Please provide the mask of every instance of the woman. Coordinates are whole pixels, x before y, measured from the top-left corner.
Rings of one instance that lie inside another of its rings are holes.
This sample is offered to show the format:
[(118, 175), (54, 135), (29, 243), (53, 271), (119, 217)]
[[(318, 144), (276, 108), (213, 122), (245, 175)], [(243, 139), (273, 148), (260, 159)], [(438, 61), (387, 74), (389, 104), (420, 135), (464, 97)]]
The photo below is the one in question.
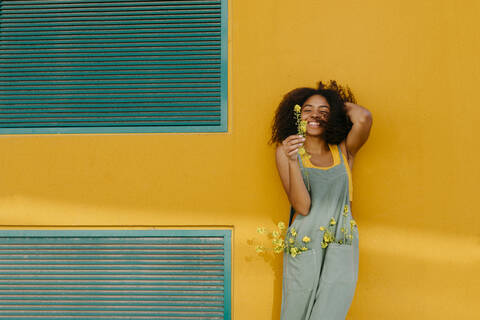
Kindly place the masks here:
[[(284, 254), (281, 320), (344, 320), (352, 301), (358, 277), (358, 226), (351, 215), (352, 187), (351, 170), (356, 154), (368, 138), (372, 122), (372, 115), (367, 109), (356, 104), (355, 98), (349, 88), (344, 88), (331, 79), (329, 84), (319, 83), (318, 88), (297, 88), (285, 95), (276, 112), (272, 128), (271, 143), (277, 143), (276, 162), (281, 181), (292, 207), (286, 241), (294, 235), (298, 239), (304, 239), (303, 248), (297, 252), (290, 251)], [(294, 107), (298, 104), (301, 108), (301, 120), (306, 122), (305, 137), (298, 135), (295, 120)]]

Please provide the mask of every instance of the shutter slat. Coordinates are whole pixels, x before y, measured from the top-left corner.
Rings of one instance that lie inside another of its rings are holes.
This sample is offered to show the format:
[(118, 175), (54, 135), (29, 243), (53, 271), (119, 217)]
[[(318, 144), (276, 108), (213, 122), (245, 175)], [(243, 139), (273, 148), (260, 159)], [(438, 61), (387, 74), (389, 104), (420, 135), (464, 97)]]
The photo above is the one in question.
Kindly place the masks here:
[[(173, 302), (192, 301), (199, 301), (207, 303), (224, 303), (223, 296), (219, 295), (206, 296), (204, 295), (194, 295), (190, 296), (186, 295), (174, 295), (170, 296), (158, 295), (147, 297), (140, 295), (136, 295), (129, 297), (123, 297), (120, 295), (114, 295), (94, 296), (96, 297), (81, 295), (57, 295), (50, 292), (48, 301), (42, 301), (45, 303), (55, 300), (59, 302), (66, 301), (76, 301), (79, 303), (83, 303), (80, 301), (88, 301), (94, 303), (103, 303), (103, 301), (115, 301), (116, 303), (123, 304), (133, 301), (137, 304), (155, 302), (163, 303), (169, 301)], [(24, 301), (32, 301), (38, 303), (36, 300), (45, 300), (42, 296), (27, 294), (14, 296), (13, 294), (4, 298), (5, 301), (16, 301), (16, 303), (20, 303)]]
[(23, 133), (44, 133), (68, 133), (92, 133), (97, 127), (99, 132), (143, 132), (218, 131), (226, 131), (226, 46), (227, 6), (226, 1), (199, 0), (175, 1), (87, 0), (5, 0), (0, 2), (0, 133)]
[[(193, 50), (185, 50), (182, 49), (175, 52), (171, 52), (168, 50), (154, 52), (144, 51), (131, 51), (123, 54), (120, 58), (125, 59), (132, 59), (142, 57), (146, 57), (150, 59), (157, 57), (166, 59), (168, 58), (175, 57), (175, 59), (194, 56), (197, 57), (205, 56), (209, 58), (213, 57), (220, 51), (215, 49)], [(41, 58), (69, 60), (72, 58), (81, 58), (85, 59), (91, 56), (81, 52), (68, 52), (61, 57), (59, 57), (53, 54), (35, 53), (23, 54), (20, 58), (16, 55), (10, 55), (4, 54), (0, 60), (1, 61), (15, 61), (16, 59), (28, 59), (33, 58), (37, 59)], [(119, 57), (119, 53), (115, 52), (104, 52), (101, 56), (107, 56), (111, 58), (115, 57), (115, 58)], [(94, 60), (100, 59), (99, 57)]]
[(116, 59), (116, 61), (111, 61), (111, 58), (99, 58), (95, 60), (83, 58), (71, 58), (65, 57), (61, 59), (49, 59), (46, 61), (42, 62), (37, 59), (32, 59), (24, 58), (23, 60), (17, 59), (10, 59), (0, 58), (0, 66), (3, 68), (17, 68), (37, 66), (73, 66), (106, 65), (104, 66), (113, 65), (173, 65), (177, 64), (181, 65), (196, 64), (210, 64), (214, 63), (217, 64), (221, 62), (214, 57), (208, 57), (200, 60), (194, 55), (185, 55), (180, 57), (164, 56), (157, 56), (151, 57), (152, 56), (139, 57), (125, 57), (122, 59)]
[[(32, 118), (42, 113), (44, 113), (49, 116), (52, 114), (66, 112), (70, 113), (74, 115), (78, 113), (85, 113), (92, 114), (101, 112), (110, 115), (114, 115), (115, 111), (122, 111), (123, 114), (131, 112), (139, 114), (139, 113), (146, 112), (152, 114), (158, 114), (179, 115), (187, 113), (189, 114), (196, 115), (204, 114), (206, 112), (210, 113), (213, 112), (220, 112), (219, 107), (196, 107), (170, 108), (132, 108), (116, 108), (111, 108), (53, 108), (43, 109), (39, 108), (35, 109), (30, 108), (26, 109)], [(1, 110), (0, 115), (20, 115), (24, 113), (14, 113), (18, 110), (7, 109), (9, 110)], [(173, 112), (176, 110), (182, 112)]]
[(219, 112), (210, 112), (196, 113), (184, 112), (186, 113), (164, 114), (153, 114), (147, 113), (143, 115), (139, 114), (119, 114), (109, 113), (109, 118), (101, 114), (86, 114), (82, 113), (74, 114), (69, 114), (69, 118), (66, 118), (64, 114), (55, 114), (49, 113), (48, 116), (44, 115), (33, 115), (29, 118), (27, 118), (23, 115), (0, 115), (0, 123), (36, 122), (57, 121), (59, 122), (66, 121), (126, 121), (131, 119), (142, 120), (170, 121), (175, 120), (188, 120), (195, 116), (197, 117), (196, 120), (214, 120), (219, 114)]
[(130, 120), (128, 123), (123, 123), (119, 121), (91, 121), (83, 123), (73, 122), (49, 122), (29, 123), (13, 124), (7, 123), (9, 124), (2, 123), (3, 126), (9, 128), (25, 128), (48, 127), (56, 127), (60, 126), (65, 127), (77, 127), (80, 123), (84, 126), (98, 127), (99, 126), (109, 126), (116, 127), (137, 125), (138, 126), (144, 126), (151, 125), (155, 126), (162, 125), (173, 125), (171, 126), (179, 125), (195, 125), (199, 126), (204, 125), (214, 125), (218, 123), (215, 121), (197, 121), (193, 120), (183, 121), (150, 121), (152, 120), (142, 122)]
[[(54, 94), (32, 95), (24, 95), (17, 93), (9, 95), (10, 97), (6, 95), (0, 101), (6, 101), (10, 100), (15, 101), (26, 99), (35, 99), (37, 103), (40, 100), (59, 101), (68, 99), (72, 102), (77, 101), (72, 98), (78, 98), (80, 102), (86, 102), (85, 99), (94, 98), (98, 101), (103, 97), (107, 101), (117, 97), (117, 96), (123, 100), (127, 98), (138, 98), (137, 94), (132, 93), (120, 95), (119, 93), (106, 93), (102, 95), (89, 91), (84, 91), (81, 96), (76, 96), (62, 92)], [(179, 97), (179, 99), (174, 101), (184, 101), (181, 98), (187, 97), (197, 99), (207, 99), (207, 97), (214, 97), (216, 100), (216, 91), (210, 92), (177, 92), (173, 93), (161, 92), (150, 92), (149, 94), (145, 94), (145, 92), (141, 92), (142, 98), (146, 101), (161, 99)], [(25, 100), (26, 104), (30, 102), (29, 100)]]
[[(109, 108), (109, 110), (114, 110), (110, 108), (118, 107), (115, 102), (113, 105), (103, 104), (98, 104), (93, 106), (83, 105), (71, 105), (53, 104), (47, 107), (54, 108), (70, 109), (77, 111), (81, 108), (87, 108), (89, 107), (91, 111), (94, 111), (94, 108), (99, 107), (105, 108)], [(158, 102), (154, 103), (142, 103), (142, 107), (157, 107), (164, 106), (165, 110), (169, 107), (180, 107), (185, 106), (185, 102), (167, 102), (165, 103)], [(45, 108), (45, 104), (41, 105), (28, 105), (24, 104), (20, 107), (10, 106), (4, 106), (5, 111), (9, 110), (12, 111), (16, 108), (19, 109), (23, 109), (27, 110), (31, 108), (32, 109), (40, 110)], [(212, 102), (197, 102), (193, 103), (189, 102), (187, 107), (192, 105), (196, 106), (207, 107), (212, 107)], [(138, 107), (138, 103), (123, 103), (122, 106)], [(123, 108), (119, 109), (122, 110)]]
[(28, 5), (19, 6), (19, 1), (15, 1), (16, 6), (9, 6), (7, 2), (2, 9), (5, 10), (9, 10), (9, 13), (42, 13), (42, 14), (50, 12), (69, 12), (77, 10), (81, 10), (82, 12), (95, 11), (113, 11), (121, 9), (127, 11), (148, 11), (156, 9), (166, 9), (191, 10), (189, 6), (194, 4), (196, 9), (220, 9), (220, 1), (206, 1), (201, 4), (198, 2), (178, 1), (180, 2), (172, 1), (164, 2), (160, 1), (150, 2), (127, 2), (121, 3), (117, 2), (101, 3), (97, 1), (93, 3), (89, 3), (85, 1), (74, 3), (63, 3), (59, 2), (56, 4), (39, 4), (42, 2), (34, 2)]
[[(129, 88), (127, 89), (116, 86), (109, 86), (95, 87), (91, 86), (91, 89), (85, 90), (81, 92), (85, 95), (96, 94), (94, 93), (103, 92), (107, 95), (113, 95), (118, 93), (117, 89), (122, 89), (123, 92), (128, 93), (145, 93), (160, 94), (168, 92), (180, 94), (186, 94), (195, 93), (200, 96), (205, 95), (211, 95), (211, 92), (219, 92), (219, 89), (214, 87), (200, 88), (188, 88), (188, 91), (184, 88)], [(43, 94), (56, 95), (75, 94), (80, 92), (77, 90), (52, 88), (48, 87), (33, 87), (29, 90), (24, 87), (17, 87), (19, 93), (10, 87), (10, 91), (5, 92), (0, 89), (0, 93), (4, 93), (4, 97), (10, 95), (15, 96), (27, 94), (27, 93), (41, 95)]]
[[(106, 306), (115, 307), (113, 306), (122, 307), (135, 307), (139, 306), (140, 309), (146, 306), (188, 306), (197, 307), (195, 306), (203, 307), (207, 306), (216, 307), (223, 307), (223, 304), (220, 302), (193, 302), (189, 301), (167, 302), (149, 302), (151, 303), (139, 302), (132, 303), (130, 302), (119, 302), (115, 301), (115, 305), (109, 302), (104, 302), (91, 301), (87, 302), (75, 302), (75, 305), (82, 306)], [(2, 308), (9, 308), (8, 305), (28, 305), (32, 306), (41, 305), (71, 305), (70, 301), (63, 302), (61, 301), (51, 301), (39, 302), (28, 300), (24, 301), (6, 301), (2, 302)], [(221, 310), (222, 309), (214, 308), (217, 310)], [(87, 310), (90, 308), (82, 308)], [(15, 310), (14, 308), (10, 307), (11, 309)]]
[[(114, 6), (137, 5), (187, 5), (210, 4), (217, 4), (222, 1), (203, 0), (183, 1), (168, 0), (150, 1), (114, 0), (57, 0), (53, 2), (50, 0), (45, 1), (43, 0), (37, 0), (23, 1), (19, 0), (14, 2), (14, 8), (17, 8), (18, 5), (25, 6), (29, 5), (32, 6), (49, 6), (47, 7), (58, 6), (64, 7), (69, 6), (89, 6), (88, 3), (94, 3), (91, 5), (96, 7), (100, 6)], [(7, 7), (11, 4), (9, 2), (5, 2), (4, 6)]]
[[(79, 29), (48, 31), (32, 31), (29, 29), (3, 30), (2, 35), (2, 39), (16, 41), (29, 40), (28, 36), (34, 36), (36, 37), (31, 39), (59, 39), (84, 38), (91, 37), (100, 38), (103, 36), (109, 36), (109, 38), (136, 37), (142, 38), (147, 37), (166, 37), (173, 38), (187, 34), (190, 36), (203, 35), (209, 35), (213, 36), (220, 35), (220, 32), (215, 28), (209, 27), (211, 28), (196, 27), (198, 28), (175, 28), (175, 30), (149, 29), (143, 29), (141, 35), (135, 30), (110, 30), (102, 32), (97, 30)], [(18, 37), (22, 35), (22, 39)]]
[(219, 17), (211, 17), (183, 18), (177, 17), (176, 19), (170, 18), (153, 17), (149, 19), (144, 18), (140, 19), (136, 17), (129, 17), (132, 19), (120, 19), (114, 20), (108, 19), (104, 20), (98, 19), (73, 19), (61, 21), (58, 18), (57, 21), (49, 21), (48, 19), (33, 21), (29, 19), (24, 19), (24, 22), (16, 22), (23, 20), (22, 19), (10, 20), (8, 21), (2, 20), (2, 28), (25, 27), (32, 28), (52, 26), (52, 27), (63, 26), (81, 26), (85, 24), (85, 20), (89, 20), (91, 26), (102, 27), (105, 25), (130, 25), (147, 24), (151, 26), (153, 24), (185, 24), (187, 25), (198, 24), (217, 23)]
[[(122, 65), (114, 66), (98, 66), (92, 67), (88, 66), (76, 67), (58, 67), (54, 66), (55, 71), (48, 71), (53, 68), (41, 67), (43, 68), (32, 68), (22, 67), (22, 68), (10, 71), (9, 69), (0, 69), (0, 75), (14, 76), (15, 75), (24, 76), (22, 75), (42, 74), (42, 75), (55, 73), (60, 75), (65, 74), (69, 74), (73, 75), (80, 74), (89, 73), (93, 71), (97, 71), (103, 74), (109, 74), (123, 72), (127, 70), (132, 70), (144, 72), (165, 74), (174, 73), (186, 73), (197, 72), (206, 73), (219, 72), (219, 66), (214, 64), (206, 64), (204, 65), (177, 65), (172, 66), (168, 65), (156, 66), (141, 65), (135, 66), (126, 66)], [(19, 73), (15, 73), (12, 71), (22, 71)], [(197, 69), (193, 71), (192, 69)]]
[[(202, 35), (193, 37), (189, 35), (185, 35), (173, 37), (164, 37), (158, 36), (154, 37), (138, 36), (133, 35), (132, 37), (124, 36), (116, 38), (110, 36), (106, 37), (89, 37), (81, 38), (65, 37), (68, 39), (54, 39), (56, 38), (43, 39), (23, 37), (26, 41), (2, 39), (2, 46), (5, 48), (11, 48), (17, 46), (21, 48), (25, 45), (34, 46), (38, 48), (45, 48), (58, 46), (60, 44), (77, 44), (83, 47), (94, 47), (99, 45), (97, 44), (113, 43), (117, 46), (121, 44), (125, 46), (140, 46), (151, 45), (155, 43), (169, 42), (174, 44), (183, 43), (190, 45), (220, 44), (220, 36), (210, 36)], [(140, 38), (142, 42), (138, 42)], [(102, 47), (108, 47), (107, 45)]]
[(157, 28), (152, 29), (156, 24), (131, 24), (133, 25), (125, 24), (116, 24), (112, 25), (106, 24), (101, 25), (102, 30), (97, 29), (101, 26), (92, 24), (86, 25), (81, 25), (83, 24), (73, 26), (71, 25), (64, 26), (52, 25), (42, 27), (41, 25), (31, 29), (31, 25), (27, 24), (23, 25), (27, 28), (22, 29), (17, 27), (11, 29), (2, 24), (2, 35), (4, 31), (8, 33), (21, 32), (58, 31), (63, 30), (69, 32), (73, 32), (90, 30), (99, 32), (98, 34), (107, 33), (111, 31), (116, 32), (122, 32), (125, 30), (132, 32), (135, 30), (140, 30), (143, 34), (144, 28), (147, 31), (155, 30), (159, 32), (164, 32), (181, 30), (183, 28), (199, 29), (208, 27), (212, 30), (219, 31), (220, 24), (216, 22), (210, 22), (206, 23), (179, 23), (157, 24)]
[[(133, 88), (129, 87), (125, 88), (127, 85), (120, 83), (103, 85), (71, 84), (64, 84), (61, 88), (48, 86), (47, 87), (39, 85), (35, 86), (19, 86), (9, 82), (9, 91), (4, 90), (0, 90), (1, 93), (6, 93), (17, 94), (12, 90), (32, 91), (30, 90), (37, 91), (46, 90), (54, 92), (64, 92), (73, 91), (78, 92), (79, 87), (89, 92), (93, 89), (102, 89), (107, 90), (121, 89), (126, 91), (124, 92), (135, 92), (140, 91), (155, 90), (158, 92), (162, 92), (169, 91), (167, 92), (187, 91), (187, 87), (189, 92), (195, 92), (199, 90), (212, 91), (220, 91), (220, 88), (214, 83), (176, 83), (174, 84), (170, 83), (166, 84), (162, 83), (137, 83), (137, 86)], [(7, 85), (7, 82), (2, 85)]]
[(48, 21), (42, 17), (47, 15), (52, 19), (71, 20), (66, 18), (86, 18), (93, 17), (97, 18), (122, 16), (122, 19), (128, 17), (133, 17), (138, 18), (138, 14), (143, 14), (142, 17), (149, 18), (153, 18), (167, 16), (167, 18), (172, 18), (176, 19), (181, 18), (204, 17), (219, 17), (220, 11), (218, 6), (207, 9), (199, 10), (188, 9), (180, 10), (174, 10), (170, 8), (164, 7), (157, 11), (154, 11), (155, 8), (145, 9), (146, 8), (136, 7), (124, 7), (118, 10), (98, 8), (91, 10), (80, 8), (76, 10), (63, 10), (59, 12), (55, 10), (34, 10), (34, 13), (19, 12), (19, 10), (12, 10), (8, 12), (8, 16), (5, 17), (5, 21), (8, 22), (15, 20), (36, 19), (32, 21)]

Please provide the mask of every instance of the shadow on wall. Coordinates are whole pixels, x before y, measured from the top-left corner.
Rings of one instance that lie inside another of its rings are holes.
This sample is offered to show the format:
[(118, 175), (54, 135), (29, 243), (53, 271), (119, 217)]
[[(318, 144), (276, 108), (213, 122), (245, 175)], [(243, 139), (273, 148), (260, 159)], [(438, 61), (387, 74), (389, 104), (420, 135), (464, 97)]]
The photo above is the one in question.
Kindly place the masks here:
[[(432, 230), (417, 230), (407, 229), (403, 226), (388, 226), (363, 223), (359, 230), (360, 262), (357, 289), (349, 314), (349, 319), (404, 319), (415, 314), (415, 319), (425, 318), (432, 319), (443, 313), (445, 318), (454, 317), (458, 319), (473, 319), (473, 311), (469, 306), (474, 305), (478, 297), (478, 288), (480, 288), (480, 276), (472, 279), (464, 275), (475, 274), (480, 264), (480, 239), (474, 236), (450, 235)], [(276, 254), (269, 250), (263, 253), (255, 255), (255, 247), (262, 242), (268, 248), (272, 237), (264, 234), (262, 238), (253, 237), (246, 240), (247, 247), (251, 248), (252, 254), (245, 257), (244, 263), (252, 263), (260, 257), (273, 271), (273, 284), (272, 319), (278, 319), (280, 315), (282, 286), (283, 254)], [(405, 306), (399, 309), (399, 305)]]

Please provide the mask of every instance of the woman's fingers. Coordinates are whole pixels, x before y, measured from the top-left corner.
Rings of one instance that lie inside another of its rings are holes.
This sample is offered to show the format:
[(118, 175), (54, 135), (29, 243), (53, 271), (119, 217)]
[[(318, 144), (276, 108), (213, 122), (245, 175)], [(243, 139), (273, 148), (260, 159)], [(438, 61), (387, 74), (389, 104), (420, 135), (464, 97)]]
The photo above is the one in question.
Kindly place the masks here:
[(298, 135), (291, 135), (287, 137), (283, 142), (285, 144), (287, 144), (295, 140), (296, 141), (303, 141), (304, 138), (302, 136)]
[(299, 148), (297, 148), (293, 150), (289, 152), (288, 153), (289, 158), (290, 157), (297, 153), (298, 149)]
[(295, 145), (300, 144), (304, 142), (304, 139), (302, 138), (295, 138), (291, 139), (287, 141), (285, 141), (284, 145)]
[(288, 153), (292, 151), (301, 147), (303, 145), (299, 144), (295, 144), (297, 145), (292, 145), (286, 148), (286, 152)]
[(293, 157), (297, 153), (299, 148), (304, 144), (305, 138), (299, 135), (292, 135), (288, 137), (282, 142), (284, 146), (284, 150), (288, 158), (289, 157)]
[(299, 143), (292, 143), (285, 146), (284, 147), (287, 152), (289, 152), (296, 148), (298, 148), (302, 146), (304, 144), (301, 142)]

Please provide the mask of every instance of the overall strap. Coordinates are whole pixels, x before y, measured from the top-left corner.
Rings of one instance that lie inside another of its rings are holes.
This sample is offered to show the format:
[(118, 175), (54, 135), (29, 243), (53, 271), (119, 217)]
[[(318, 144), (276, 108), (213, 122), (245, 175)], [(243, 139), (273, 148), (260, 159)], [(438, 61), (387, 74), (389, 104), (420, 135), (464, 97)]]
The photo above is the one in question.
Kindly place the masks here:
[(336, 145), (338, 149), (341, 162), (342, 164), (344, 161), (344, 159), (343, 158), (341, 149), (340, 144), (338, 144)]
[[(294, 206), (291, 206), (290, 213), (289, 221), (288, 226), (290, 226), (292, 222), (295, 211), (293, 207)], [(297, 153), (297, 157), (299, 165), (301, 169), (302, 172), (304, 169), (302, 161), (302, 159), (299, 153)]]
[(299, 165), (302, 171), (303, 171), (304, 168), (303, 165), (302, 159), (299, 153), (297, 151), (297, 157)]
[(352, 191), (353, 188), (352, 175), (349, 163), (348, 162), (348, 156), (345, 156), (345, 160), (343, 156), (342, 157), (342, 152), (339, 144), (338, 146), (337, 144), (341, 159), (341, 163), (344, 163), (344, 166), (348, 176), (348, 197), (349, 201), (352, 201), (353, 197)]

